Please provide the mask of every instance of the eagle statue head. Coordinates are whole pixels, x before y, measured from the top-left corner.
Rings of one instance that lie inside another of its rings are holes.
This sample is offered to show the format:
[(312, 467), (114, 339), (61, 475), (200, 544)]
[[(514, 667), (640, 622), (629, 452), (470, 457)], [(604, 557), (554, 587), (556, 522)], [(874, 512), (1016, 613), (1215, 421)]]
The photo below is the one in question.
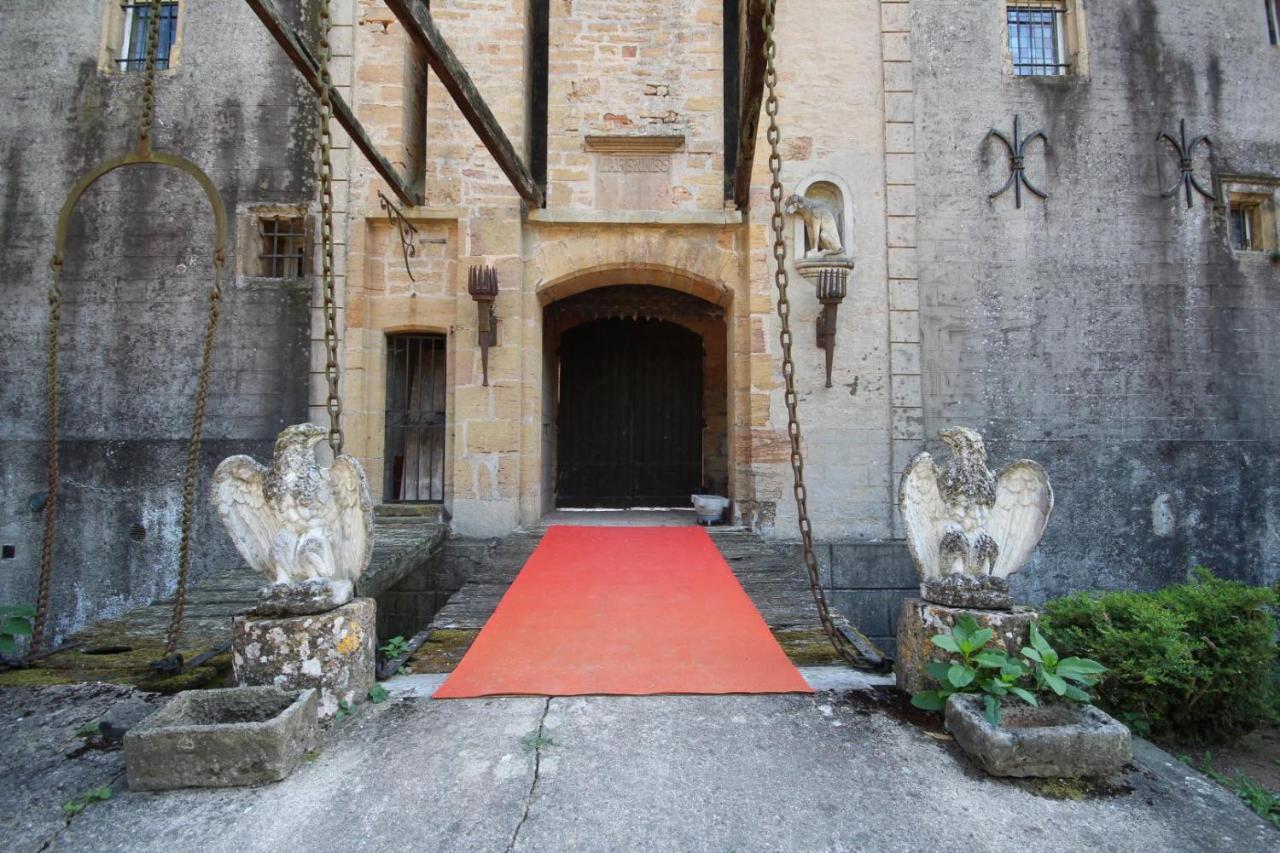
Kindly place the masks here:
[(277, 435), (274, 452), (278, 456), (290, 451), (300, 451), (307, 452), (327, 436), (327, 431), (321, 426), (311, 423), (302, 423), (289, 426)]
[(953, 454), (966, 464), (977, 463), (985, 466), (987, 455), (982, 436), (974, 430), (963, 426), (942, 429), (938, 434), (941, 441), (951, 450)]

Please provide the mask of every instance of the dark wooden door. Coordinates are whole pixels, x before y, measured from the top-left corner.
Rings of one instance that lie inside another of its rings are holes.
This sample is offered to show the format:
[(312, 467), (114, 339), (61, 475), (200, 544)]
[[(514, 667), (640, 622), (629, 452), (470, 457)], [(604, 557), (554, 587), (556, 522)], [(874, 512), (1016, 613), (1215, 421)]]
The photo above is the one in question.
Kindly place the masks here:
[(567, 331), (561, 338), (557, 452), (557, 507), (621, 507), (688, 506), (702, 479), (702, 342), (700, 336), (674, 323), (608, 319), (590, 322)]

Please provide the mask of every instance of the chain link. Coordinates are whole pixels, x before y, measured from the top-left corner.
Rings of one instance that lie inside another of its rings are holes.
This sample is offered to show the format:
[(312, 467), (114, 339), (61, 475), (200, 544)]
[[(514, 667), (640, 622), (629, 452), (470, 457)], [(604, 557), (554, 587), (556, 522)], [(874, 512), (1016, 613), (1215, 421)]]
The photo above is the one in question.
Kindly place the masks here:
[(319, 96), (319, 122), (320, 148), (318, 165), (321, 196), (322, 281), (324, 307), (327, 393), (326, 406), (330, 421), (328, 441), (335, 457), (343, 451), (344, 438), (341, 426), (342, 404), (339, 389), (340, 372), (338, 342), (334, 250), (332, 137), (331, 132), (333, 112), (330, 94), (332, 85), (330, 68), (331, 56), (330, 34), (332, 21), (328, 0), (322, 0), (320, 14), (320, 61), (322, 86)]
[(60, 330), (62, 294), (61, 289), (62, 257), (55, 255), (51, 261), (51, 281), (48, 295), (49, 317), (47, 356), (46, 440), (48, 459), (47, 490), (44, 508), (40, 572), (36, 600), (36, 614), (30, 646), (30, 655), (35, 656), (42, 652), (48, 612), (60, 477), (58, 448), (59, 388), (58, 342)]
[(162, 0), (151, 0), (148, 23), (146, 57), (144, 69), (144, 80), (141, 115), (138, 138), (138, 151), (146, 151), (150, 149), (151, 142), (150, 137), (154, 119), (156, 67), (158, 51), (160, 22), (162, 7)]
[(810, 588), (823, 629), (837, 653), (848, 663), (862, 666), (874, 661), (875, 656), (855, 647), (850, 638), (839, 630), (833, 621), (821, 582), (820, 570), (814, 549), (812, 529), (807, 504), (801, 430), (798, 417), (798, 398), (795, 382), (795, 369), (792, 350), (793, 340), (790, 322), (789, 279), (786, 263), (787, 249), (784, 237), (783, 192), (780, 149), (781, 133), (777, 122), (778, 110), (775, 28), (776, 0), (767, 0), (764, 28), (766, 67), (764, 81), (767, 92), (764, 107), (769, 120), (766, 136), (769, 145), (770, 197), (772, 204), (771, 224), (773, 235), (774, 278), (778, 296), (776, 306), (780, 324), (780, 340), (782, 352), (782, 371), (785, 388), (784, 399), (788, 416), (787, 430), (791, 447), (790, 459), (794, 481), (794, 492), (804, 561), (808, 574)]

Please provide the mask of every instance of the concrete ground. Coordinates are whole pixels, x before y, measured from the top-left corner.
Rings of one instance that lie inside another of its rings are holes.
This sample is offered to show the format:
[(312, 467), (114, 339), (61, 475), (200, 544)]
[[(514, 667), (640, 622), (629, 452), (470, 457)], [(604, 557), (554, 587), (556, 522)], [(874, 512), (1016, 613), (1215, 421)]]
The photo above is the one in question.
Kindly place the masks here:
[[(1280, 849), (1280, 836), (1223, 789), (1148, 744), (1138, 742), (1136, 762), (1105, 792), (1077, 800), (1052, 798), (1033, 786), (989, 778), (974, 768), (952, 742), (854, 702), (847, 690), (783, 696), (524, 698), (433, 702), (413, 694), (430, 685), (400, 681), (395, 696), (328, 727), (317, 753), (284, 782), (260, 788), (135, 794), (123, 789), (120, 752), (93, 750), (91, 763), (65, 757), (76, 741), (70, 730), (111, 702), (104, 692), (94, 708), (57, 712), (47, 692), (87, 688), (27, 688), (0, 692), (0, 802), (21, 808), (0, 819), (0, 849), (19, 851), (227, 851), (231, 853), (326, 850), (411, 851), (681, 851), (970, 850), (1259, 851)], [(114, 780), (116, 794), (67, 820), (59, 807), (70, 793)], [(69, 777), (71, 765), (85, 768), (80, 777)]]

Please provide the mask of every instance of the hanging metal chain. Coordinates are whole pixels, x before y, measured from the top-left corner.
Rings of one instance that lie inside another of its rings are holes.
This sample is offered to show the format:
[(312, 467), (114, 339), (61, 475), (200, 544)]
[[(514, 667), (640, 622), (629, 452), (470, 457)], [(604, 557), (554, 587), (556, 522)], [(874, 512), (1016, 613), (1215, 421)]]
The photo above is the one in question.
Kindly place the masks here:
[[(179, 571), (171, 620), (166, 636), (165, 655), (170, 658), (175, 654), (183, 623), (190, 563), (191, 537), (195, 514), (196, 492), (199, 480), (203, 430), (211, 373), (213, 349), (221, 312), (225, 258), (223, 246), (217, 246), (214, 257), (214, 280), (209, 294), (208, 311), (190, 435), (188, 444), (184, 477), (180, 541), (179, 546)], [(180, 658), (174, 668), (181, 669)]]
[(340, 373), (338, 343), (334, 253), (332, 140), (331, 129), (333, 110), (330, 96), (332, 81), (330, 69), (331, 53), (330, 34), (332, 21), (328, 0), (322, 0), (320, 14), (320, 62), (322, 87), (319, 96), (319, 123), (320, 147), (318, 164), (321, 198), (322, 277), (326, 356), (325, 373), (327, 384), (326, 408), (330, 419), (328, 441), (335, 457), (342, 452), (344, 439), (341, 427), (342, 404), (339, 388)]
[(793, 339), (790, 325), (789, 280), (786, 264), (787, 250), (784, 236), (783, 187), (781, 178), (780, 131), (777, 121), (778, 111), (775, 28), (776, 0), (767, 0), (764, 26), (766, 66), (764, 82), (767, 90), (765, 109), (769, 122), (766, 136), (770, 150), (768, 163), (771, 176), (770, 195), (773, 206), (771, 221), (774, 239), (773, 254), (776, 264), (774, 275), (778, 295), (777, 312), (780, 322), (780, 337), (784, 383), (795, 497), (804, 561), (808, 574), (810, 588), (823, 629), (839, 656), (852, 665), (878, 664), (882, 658), (873, 647), (861, 648), (857, 638), (843, 632), (833, 622), (821, 582), (820, 571), (814, 548), (812, 530), (807, 504), (801, 431), (798, 418), (798, 397), (795, 384), (795, 369), (792, 351)]
[(62, 258), (56, 254), (51, 261), (51, 279), (48, 296), (49, 318), (47, 357), (46, 441), (48, 458), (48, 468), (41, 553), (41, 565), (36, 598), (36, 613), (30, 647), (30, 656), (34, 657), (42, 652), (46, 628), (54, 548), (60, 476), (58, 451), (59, 387), (58, 343), (60, 330), (62, 293), (61, 288)]
[(150, 151), (150, 136), (154, 120), (156, 65), (157, 61), (162, 0), (151, 0), (149, 11), (142, 105), (142, 111), (139, 128), (138, 141), (138, 152)]

